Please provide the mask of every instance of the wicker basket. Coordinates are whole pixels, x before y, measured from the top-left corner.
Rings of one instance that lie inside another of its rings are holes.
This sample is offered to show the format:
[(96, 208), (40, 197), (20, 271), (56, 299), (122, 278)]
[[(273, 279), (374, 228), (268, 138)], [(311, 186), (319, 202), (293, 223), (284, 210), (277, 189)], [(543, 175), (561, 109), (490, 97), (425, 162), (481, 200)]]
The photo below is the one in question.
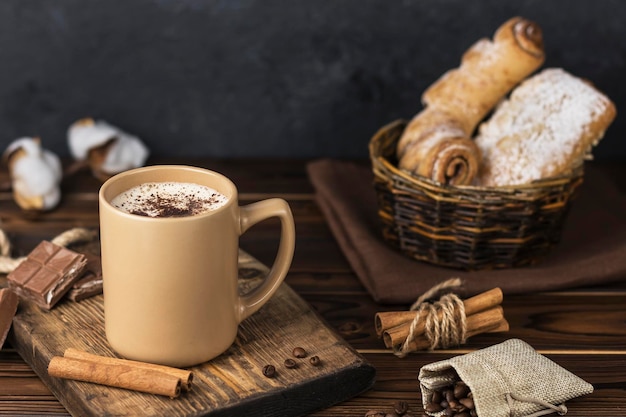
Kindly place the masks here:
[(559, 241), (563, 223), (576, 191), (583, 180), (583, 165), (579, 166), (567, 176), (551, 178), (520, 186), (494, 187), (456, 186), (444, 185), (423, 177), (416, 177), (398, 169), (395, 153), (397, 143), (407, 123), (401, 120), (389, 124), (379, 130), (371, 140), (369, 147), (384, 239), (410, 257), (442, 266), (474, 270), (479, 269), (504, 268), (532, 264), (539, 260)]

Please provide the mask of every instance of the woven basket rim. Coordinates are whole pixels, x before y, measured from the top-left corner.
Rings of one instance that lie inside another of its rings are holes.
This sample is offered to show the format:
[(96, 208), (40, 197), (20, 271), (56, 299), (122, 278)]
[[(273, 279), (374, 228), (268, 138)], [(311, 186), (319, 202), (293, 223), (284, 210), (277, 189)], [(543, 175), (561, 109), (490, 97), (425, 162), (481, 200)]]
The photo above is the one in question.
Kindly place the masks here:
[(377, 168), (391, 176), (423, 189), (429, 189), (435, 192), (455, 193), (454, 192), (465, 194), (469, 193), (490, 194), (515, 194), (544, 189), (545, 187), (558, 186), (565, 184), (572, 180), (573, 178), (582, 176), (584, 164), (579, 164), (568, 172), (552, 177), (540, 179), (529, 183), (512, 185), (494, 186), (489, 187), (472, 185), (454, 185), (441, 183), (429, 178), (402, 170), (395, 165), (386, 157), (380, 154), (380, 147), (378, 145), (384, 134), (391, 129), (403, 127), (408, 123), (405, 119), (397, 119), (380, 128), (371, 139), (368, 147), (370, 158), (375, 173)]

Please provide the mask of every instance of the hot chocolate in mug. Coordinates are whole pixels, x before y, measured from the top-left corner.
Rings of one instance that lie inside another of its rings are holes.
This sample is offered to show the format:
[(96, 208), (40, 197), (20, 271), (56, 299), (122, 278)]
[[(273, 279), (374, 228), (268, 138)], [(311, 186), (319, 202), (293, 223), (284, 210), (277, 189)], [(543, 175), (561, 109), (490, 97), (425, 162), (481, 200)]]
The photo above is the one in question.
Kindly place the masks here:
[[(229, 179), (218, 173), (205, 169), (187, 166), (162, 165), (145, 167), (126, 171), (107, 180), (99, 191), (100, 231), (104, 294), (105, 333), (110, 346), (124, 358), (181, 367), (195, 365), (216, 357), (229, 348), (236, 338), (239, 323), (254, 313), (270, 299), (285, 277), (291, 264), (295, 243), (295, 228), (290, 208), (286, 201), (276, 197), (239, 207), (236, 187)], [(271, 217), (279, 217), (281, 224), (280, 243), (275, 261), (264, 281), (251, 293), (240, 295), (238, 288), (238, 263), (239, 237), (253, 225)], [(131, 196), (120, 195), (132, 189)]]

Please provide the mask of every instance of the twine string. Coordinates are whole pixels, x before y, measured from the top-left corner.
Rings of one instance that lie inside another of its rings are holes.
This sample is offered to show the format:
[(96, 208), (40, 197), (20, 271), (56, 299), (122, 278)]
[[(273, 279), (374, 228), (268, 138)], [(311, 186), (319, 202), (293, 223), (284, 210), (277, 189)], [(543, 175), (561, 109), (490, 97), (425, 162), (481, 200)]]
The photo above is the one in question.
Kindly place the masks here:
[(1, 229), (0, 230), (0, 256), (5, 257), (9, 256), (11, 251), (11, 244), (9, 239), (5, 232)]
[(407, 338), (399, 348), (394, 348), (394, 355), (401, 357), (406, 356), (411, 350), (411, 344), (417, 336), (415, 330), (420, 322), (424, 319), (424, 334), (429, 342), (429, 349), (444, 348), (465, 343), (467, 330), (464, 303), (458, 296), (450, 292), (442, 296), (436, 301), (428, 302), (443, 291), (459, 288), (462, 283), (461, 278), (451, 278), (434, 286), (419, 297), (409, 310), (416, 311), (416, 315), (411, 323)]
[(511, 417), (514, 417), (513, 410), (513, 400), (523, 402), (536, 404), (544, 407), (544, 409), (528, 415), (523, 417), (537, 417), (555, 413), (559, 415), (565, 415), (568, 411), (567, 407), (563, 404), (557, 405), (552, 404), (540, 399), (536, 398), (531, 398), (519, 395), (512, 393), (507, 393), (506, 396), (507, 403), (509, 407)]
[[(25, 257), (18, 257), (14, 258), (10, 256), (11, 250), (11, 243), (7, 235), (4, 230), (0, 229), (0, 273), (7, 274), (11, 272), (27, 258)], [(96, 237), (96, 232), (85, 228), (73, 228), (63, 232), (52, 239), (51, 242), (60, 246), (66, 247), (72, 244), (90, 241)]]

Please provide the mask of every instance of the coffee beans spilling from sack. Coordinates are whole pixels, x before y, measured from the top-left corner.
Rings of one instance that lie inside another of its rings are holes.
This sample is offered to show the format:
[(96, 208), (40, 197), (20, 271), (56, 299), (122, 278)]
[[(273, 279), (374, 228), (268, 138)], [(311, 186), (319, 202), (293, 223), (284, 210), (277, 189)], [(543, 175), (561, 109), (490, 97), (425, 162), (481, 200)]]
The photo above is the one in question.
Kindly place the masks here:
[(437, 413), (443, 411), (443, 415), (451, 417), (475, 417), (477, 416), (473, 399), (473, 395), (469, 387), (462, 381), (459, 380), (452, 384), (433, 391), (429, 400), (424, 409), (430, 413)]
[(487, 417), (519, 417), (536, 416), (557, 413), (562, 416), (567, 412), (566, 401), (593, 392), (593, 386), (539, 353), (527, 343), (519, 339), (510, 339), (502, 343), (468, 353), (425, 365), (421, 368), (418, 376), (422, 398), (422, 404), (426, 414), (432, 417), (470, 417), (474, 416)]

